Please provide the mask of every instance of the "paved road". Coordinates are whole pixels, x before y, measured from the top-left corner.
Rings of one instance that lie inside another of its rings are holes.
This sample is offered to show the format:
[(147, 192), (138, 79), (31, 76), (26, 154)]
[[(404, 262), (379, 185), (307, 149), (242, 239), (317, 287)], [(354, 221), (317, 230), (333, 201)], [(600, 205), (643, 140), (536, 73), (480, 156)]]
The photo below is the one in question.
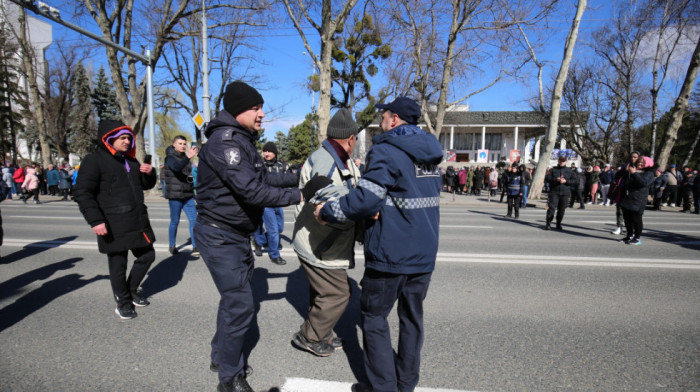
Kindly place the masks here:
[[(420, 390), (499, 391), (700, 391), (700, 220), (697, 215), (650, 211), (644, 216), (647, 233), (641, 246), (624, 245), (608, 232), (614, 227), (614, 209), (600, 207), (567, 211), (564, 232), (543, 232), (543, 208), (524, 209), (518, 222), (504, 219), (505, 205), (448, 196), (443, 203), (438, 264), (426, 303), (426, 332)], [(203, 261), (187, 257), (188, 244), (176, 258), (167, 254), (167, 204), (155, 198), (148, 205), (158, 240), (156, 262), (143, 285), (152, 302), (135, 320), (121, 321), (114, 315), (105, 258), (97, 252), (94, 237), (72, 202), (53, 202), (25, 206), (15, 201), (1, 203), (5, 236), (0, 267), (0, 391), (215, 391), (216, 375), (208, 370), (209, 341), (213, 332), (217, 295)], [(281, 253), (290, 262), (285, 266), (272, 265), (266, 255), (258, 259), (253, 280), (258, 314), (249, 338), (250, 362), (255, 370), (249, 381), (257, 391), (349, 391), (349, 384), (362, 377), (361, 332), (359, 328), (359, 290), (355, 290), (352, 301), (336, 332), (346, 341), (346, 350), (327, 358), (317, 358), (291, 347), (290, 338), (302, 322), (308, 300), (306, 281), (288, 244)], [(356, 269), (350, 272), (354, 289), (362, 274), (361, 252)], [(292, 210), (286, 209), (286, 234), (291, 233)], [(188, 238), (185, 219), (179, 234), (179, 245)], [(399, 328), (393, 315), (392, 329)]]

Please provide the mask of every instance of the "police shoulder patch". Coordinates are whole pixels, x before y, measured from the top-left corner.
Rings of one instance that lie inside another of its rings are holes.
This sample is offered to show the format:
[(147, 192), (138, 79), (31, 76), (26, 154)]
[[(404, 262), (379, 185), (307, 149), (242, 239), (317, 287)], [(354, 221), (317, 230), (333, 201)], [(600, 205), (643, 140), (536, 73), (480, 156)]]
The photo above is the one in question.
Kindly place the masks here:
[(241, 160), (241, 154), (239, 149), (237, 148), (229, 148), (224, 151), (224, 159), (229, 166), (234, 166), (239, 164)]
[(222, 136), (222, 140), (232, 140), (232, 137), (233, 131), (230, 129), (227, 130), (223, 132), (225, 133)]

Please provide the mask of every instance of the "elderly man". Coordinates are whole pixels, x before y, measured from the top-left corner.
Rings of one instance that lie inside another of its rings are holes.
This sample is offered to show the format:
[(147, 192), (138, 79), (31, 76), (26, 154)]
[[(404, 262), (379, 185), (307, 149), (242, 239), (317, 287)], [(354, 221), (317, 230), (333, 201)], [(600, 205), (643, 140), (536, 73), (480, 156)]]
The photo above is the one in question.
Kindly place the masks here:
[[(321, 225), (314, 218), (315, 206), (311, 203), (296, 206), (294, 236), (293, 245), (309, 282), (311, 294), (308, 317), (293, 338), (293, 342), (297, 347), (322, 357), (330, 355), (336, 350), (342, 348), (342, 340), (333, 336), (333, 329), (347, 306), (351, 295), (347, 269), (354, 267), (355, 224), (351, 221), (332, 225)], [(350, 157), (355, 147), (359, 128), (348, 109), (343, 108), (337, 111), (330, 121), (327, 130), (327, 139), (307, 160), (301, 169), (299, 186), (304, 187), (312, 178), (325, 178), (331, 186), (324, 188), (317, 198), (323, 200), (330, 198), (335, 199), (346, 194), (355, 187), (360, 176), (360, 170)]]
[[(400, 97), (390, 103), (376, 105), (382, 112), (381, 128), (384, 132), (374, 137), (372, 146), (367, 155), (367, 167), (356, 187), (340, 199), (317, 206), (316, 215), (320, 221), (332, 224), (363, 220), (373, 217), (377, 219), (366, 229), (364, 237), (365, 270), (361, 285), (361, 316), (366, 374), (372, 391), (413, 391), (419, 380), (420, 356), (424, 336), (423, 323), (423, 304), (434, 268), (438, 245), (441, 178), (438, 165), (442, 160), (442, 147), (434, 136), (422, 130), (416, 125), (421, 115), (419, 104), (409, 98)], [(398, 300), (399, 330), (398, 349), (394, 352), (387, 318), (393, 306)]]

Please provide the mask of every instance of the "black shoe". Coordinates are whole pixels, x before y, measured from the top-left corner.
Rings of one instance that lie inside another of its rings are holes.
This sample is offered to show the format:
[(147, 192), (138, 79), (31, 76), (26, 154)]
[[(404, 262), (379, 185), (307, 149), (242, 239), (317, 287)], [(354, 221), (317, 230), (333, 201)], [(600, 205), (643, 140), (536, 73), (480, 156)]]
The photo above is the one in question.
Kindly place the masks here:
[(170, 246), (168, 249), (168, 250), (171, 255), (175, 255), (179, 253), (178, 249), (174, 246)]
[(252, 241), (253, 245), (253, 248), (255, 256), (261, 257), (263, 254), (261, 246), (254, 240)]
[[(210, 370), (213, 372), (219, 372), (220, 367), (218, 366), (220, 365), (214, 362), (211, 362), (210, 365)], [(246, 377), (251, 375), (253, 372), (253, 370), (251, 366), (247, 365), (246, 364), (244, 369)]]
[(544, 228), (544, 230), (551, 230), (551, 227), (550, 222), (546, 222), (546, 224)]
[(518, 220), (516, 219), (519, 219), (519, 215), (515, 215), (514, 218), (514, 219)]
[(134, 295), (132, 294), (132, 304), (138, 307), (144, 307), (150, 305), (150, 303), (145, 297), (140, 294)]
[(372, 392), (373, 390), (371, 386), (361, 383), (356, 383), (351, 386), (351, 392)]
[(191, 256), (196, 257), (200, 257), (200, 253), (197, 248), (193, 248), (191, 252)]
[(115, 312), (122, 320), (132, 319), (138, 316), (133, 306), (133, 304), (129, 303), (124, 303), (126, 304), (121, 304), (116, 307)]
[(556, 229), (559, 230), (563, 230), (563, 228), (561, 224), (559, 223), (556, 224)]
[(629, 244), (631, 239), (630, 237), (624, 237), (624, 238), (620, 240), (622, 242), (626, 244)]
[(511, 214), (507, 214), (506, 216), (505, 214), (505, 218), (512, 218), (512, 215)]
[(287, 263), (285, 259), (284, 260), (281, 256), (276, 258), (271, 258), (271, 262), (278, 265), (284, 265)]
[(579, 209), (585, 209), (585, 206), (580, 206)]
[(300, 332), (296, 332), (292, 341), (294, 345), (301, 349), (308, 351), (318, 356), (322, 357), (326, 357), (332, 354), (335, 350), (329, 343), (324, 341), (313, 343), (308, 341)]
[(225, 383), (219, 383), (217, 390), (219, 392), (255, 392), (246, 381), (245, 375), (240, 374), (235, 376), (229, 381)]

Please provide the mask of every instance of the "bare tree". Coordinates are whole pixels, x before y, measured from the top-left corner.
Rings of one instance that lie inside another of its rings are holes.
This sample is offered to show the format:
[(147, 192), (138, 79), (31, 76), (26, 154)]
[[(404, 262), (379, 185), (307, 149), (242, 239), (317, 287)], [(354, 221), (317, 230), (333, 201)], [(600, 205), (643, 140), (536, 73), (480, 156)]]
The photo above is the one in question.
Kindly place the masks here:
[(658, 94), (668, 74), (670, 62), (688, 24), (689, 20), (685, 14), (690, 5), (690, 0), (679, 1), (673, 0), (665, 0), (661, 2), (657, 1), (650, 1), (649, 7), (661, 8), (661, 14), (659, 25), (655, 27), (659, 35), (657, 35), (655, 52), (652, 69), (652, 86), (650, 90), (652, 99), (651, 110), (651, 125), (652, 129), (650, 143), (650, 157), (654, 160), (658, 123), (657, 119), (658, 111)]
[(659, 156), (657, 162), (660, 167), (665, 167), (668, 161), (672, 149), (676, 141), (678, 130), (680, 127), (685, 113), (688, 106), (688, 102), (694, 86), (700, 67), (700, 38), (698, 38), (686, 75), (678, 96), (671, 111), (672, 121), (663, 138), (659, 150)]
[(563, 88), (567, 78), (569, 68), (573, 54), (574, 47), (577, 40), (579, 26), (587, 4), (587, 0), (578, 0), (576, 13), (574, 18), (568, 35), (566, 39), (563, 58), (555, 81), (551, 101), (550, 116), (549, 125), (544, 140), (543, 148), (533, 178), (529, 196), (528, 197), (534, 199), (539, 198), (542, 188), (545, 173), (549, 165), (549, 161), (557, 135), (559, 126), (559, 117)]
[[(196, 7), (190, 6), (189, 0), (156, 0), (145, 2), (139, 2), (142, 8), (135, 8), (135, 0), (82, 0), (81, 5), (98, 25), (102, 37), (124, 47), (140, 52), (133, 45), (146, 44), (151, 47), (151, 62), (154, 66), (162, 55), (165, 44), (175, 38), (176, 29), (181, 19), (198, 12)], [(143, 130), (147, 121), (146, 88), (146, 80), (145, 76), (138, 82), (138, 75), (146, 75), (142, 68), (137, 67), (139, 61), (109, 46), (105, 46), (109, 68), (124, 122), (133, 128), (136, 134), (137, 156), (140, 160), (144, 154), (144, 145)], [(150, 42), (138, 42), (135, 38), (135, 26), (146, 27), (143, 36), (153, 40)]]
[(25, 74), (27, 79), (30, 99), (33, 105), (34, 110), (32, 111), (38, 134), (38, 140), (40, 148), (42, 160), (42, 164), (45, 168), (51, 161), (51, 152), (48, 140), (47, 133), (46, 115), (44, 101), (39, 86), (37, 71), (37, 57), (27, 35), (26, 13), (23, 7), (19, 12), (19, 25), (18, 29), (15, 33), (19, 43)]
[[(321, 0), (320, 22), (313, 17), (317, 2), (312, 0), (305, 2), (301, 0), (294, 2), (290, 0), (283, 0), (287, 12), (303, 42), (308, 54), (319, 71), (319, 103), (317, 111), (319, 135), (319, 141), (326, 139), (326, 131), (330, 116), (332, 79), (331, 80), (332, 66), (332, 53), (334, 36), (338, 31), (342, 31), (342, 27), (358, 0), (344, 0), (339, 7), (333, 7), (333, 0)], [(319, 35), (321, 47), (319, 55), (311, 46), (302, 25), (304, 21), (308, 22)]]

